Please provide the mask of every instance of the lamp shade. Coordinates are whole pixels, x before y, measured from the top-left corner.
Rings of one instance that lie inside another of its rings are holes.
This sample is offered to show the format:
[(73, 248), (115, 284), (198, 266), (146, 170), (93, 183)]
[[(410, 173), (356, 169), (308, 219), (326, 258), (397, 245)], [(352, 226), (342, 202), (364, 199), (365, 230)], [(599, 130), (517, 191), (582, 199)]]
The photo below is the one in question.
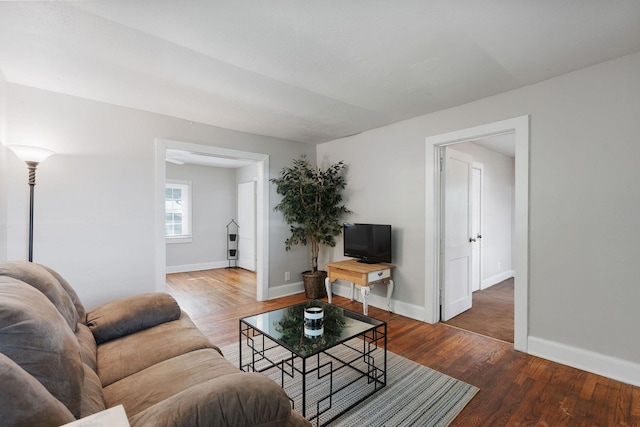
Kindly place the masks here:
[(26, 162), (31, 162), (40, 163), (50, 156), (56, 154), (53, 151), (39, 147), (22, 145), (7, 145), (7, 148), (11, 149), (20, 159)]

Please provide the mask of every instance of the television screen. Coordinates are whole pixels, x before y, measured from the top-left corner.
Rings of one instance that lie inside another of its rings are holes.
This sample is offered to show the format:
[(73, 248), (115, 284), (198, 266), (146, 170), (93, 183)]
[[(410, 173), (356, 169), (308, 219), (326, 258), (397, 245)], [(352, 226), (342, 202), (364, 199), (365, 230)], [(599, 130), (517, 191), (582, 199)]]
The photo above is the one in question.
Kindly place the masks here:
[(382, 262), (391, 263), (391, 225), (373, 224), (345, 223), (343, 229), (344, 251), (344, 255), (348, 257), (357, 258), (359, 262), (370, 263), (375, 263)]

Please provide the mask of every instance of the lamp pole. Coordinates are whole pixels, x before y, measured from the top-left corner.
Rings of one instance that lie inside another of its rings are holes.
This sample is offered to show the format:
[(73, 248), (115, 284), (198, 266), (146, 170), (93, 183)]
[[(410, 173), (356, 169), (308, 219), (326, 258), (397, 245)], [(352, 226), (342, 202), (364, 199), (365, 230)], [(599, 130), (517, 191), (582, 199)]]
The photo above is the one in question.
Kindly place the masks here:
[(24, 161), (27, 165), (29, 173), (28, 178), (28, 184), (30, 188), (30, 198), (29, 221), (29, 247), (28, 258), (29, 262), (33, 262), (33, 235), (34, 213), (34, 195), (35, 179), (36, 169), (39, 162), (29, 161)]
[(29, 230), (29, 236), (28, 241), (29, 247), (28, 258), (29, 262), (33, 262), (33, 236), (34, 214), (34, 193), (36, 169), (38, 164), (54, 153), (53, 151), (37, 147), (18, 145), (9, 145), (8, 147), (22, 160), (26, 163), (28, 170), (28, 184), (30, 188)]

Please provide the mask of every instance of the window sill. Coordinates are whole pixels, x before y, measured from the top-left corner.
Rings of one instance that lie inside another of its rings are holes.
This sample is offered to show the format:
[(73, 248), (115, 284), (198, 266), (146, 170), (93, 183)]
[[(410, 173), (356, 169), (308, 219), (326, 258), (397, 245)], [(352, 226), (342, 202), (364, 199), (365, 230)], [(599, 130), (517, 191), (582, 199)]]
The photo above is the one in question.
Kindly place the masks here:
[(192, 236), (180, 236), (178, 237), (166, 237), (166, 243), (169, 244), (190, 243), (192, 242)]

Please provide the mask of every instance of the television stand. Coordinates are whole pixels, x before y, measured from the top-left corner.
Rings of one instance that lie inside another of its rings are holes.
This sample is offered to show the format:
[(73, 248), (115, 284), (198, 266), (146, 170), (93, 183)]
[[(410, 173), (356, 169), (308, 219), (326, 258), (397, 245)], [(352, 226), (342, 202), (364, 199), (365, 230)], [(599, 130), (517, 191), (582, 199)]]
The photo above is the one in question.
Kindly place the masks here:
[(363, 300), (363, 313), (367, 316), (368, 310), (368, 305), (367, 298), (375, 284), (382, 283), (387, 286), (387, 308), (390, 312), (390, 302), (394, 287), (394, 283), (391, 277), (391, 272), (393, 265), (382, 263), (368, 264), (360, 262), (357, 260), (352, 259), (327, 264), (327, 277), (325, 280), (325, 285), (329, 304), (332, 299), (331, 284), (339, 279), (349, 281), (351, 285), (350, 294), (350, 299), (354, 301), (354, 288), (358, 287), (361, 292)]

